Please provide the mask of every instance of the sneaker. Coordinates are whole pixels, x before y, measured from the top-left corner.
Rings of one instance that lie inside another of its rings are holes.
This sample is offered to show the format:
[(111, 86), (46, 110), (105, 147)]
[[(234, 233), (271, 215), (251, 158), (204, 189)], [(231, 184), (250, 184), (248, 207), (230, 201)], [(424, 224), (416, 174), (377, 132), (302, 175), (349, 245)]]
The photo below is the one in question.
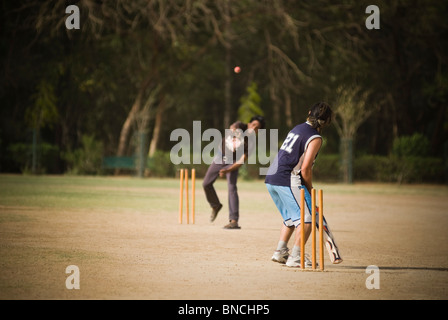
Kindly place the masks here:
[(285, 264), (288, 258), (289, 254), (289, 249), (287, 248), (285, 249), (279, 250), (275, 250), (275, 251), (271, 259), (272, 261), (280, 263)]
[(231, 222), (225, 226), (224, 225), (224, 229), (241, 229), (241, 227), (237, 225), (239, 224), (236, 222)]
[(223, 206), (221, 203), (218, 207), (212, 208), (212, 212), (210, 218), (210, 222), (213, 222), (216, 218), (218, 214), (218, 213), (221, 209)]
[[(299, 254), (297, 257), (295, 257), (289, 256), (286, 262), (286, 266), (291, 267), (300, 268), (301, 266), (301, 258)], [(305, 253), (305, 268), (310, 268), (312, 267), (312, 263), (308, 256)], [(316, 265), (317, 267), (317, 262)]]

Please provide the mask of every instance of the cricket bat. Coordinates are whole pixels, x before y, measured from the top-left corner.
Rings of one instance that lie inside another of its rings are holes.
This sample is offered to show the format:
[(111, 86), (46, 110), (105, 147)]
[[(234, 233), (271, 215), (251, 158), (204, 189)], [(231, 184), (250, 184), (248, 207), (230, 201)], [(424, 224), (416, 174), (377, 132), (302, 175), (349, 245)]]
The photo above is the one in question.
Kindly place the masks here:
[[(323, 217), (323, 227), (325, 239), (325, 246), (328, 252), (330, 259), (333, 264), (338, 264), (342, 262), (343, 262), (343, 260), (341, 256), (333, 235), (329, 228), (328, 224), (326, 221), (325, 217)], [(320, 228), (318, 222), (316, 222), (317, 228)], [(316, 208), (316, 212), (318, 212), (318, 208)]]

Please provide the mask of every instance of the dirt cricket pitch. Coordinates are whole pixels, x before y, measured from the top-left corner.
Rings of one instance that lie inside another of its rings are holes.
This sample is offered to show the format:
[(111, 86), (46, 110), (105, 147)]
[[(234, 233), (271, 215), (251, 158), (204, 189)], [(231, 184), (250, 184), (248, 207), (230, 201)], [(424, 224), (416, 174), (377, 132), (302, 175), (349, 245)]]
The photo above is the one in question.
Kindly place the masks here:
[[(209, 222), (210, 211), (198, 178), (196, 185), (196, 224), (178, 224), (179, 184), (177, 179), (146, 179), (130, 178), (0, 175), (0, 299), (248, 299), (276, 300), (281, 299), (448, 299), (448, 186), (365, 184), (346, 185), (315, 183), (315, 187), (324, 189), (325, 214), (345, 261), (340, 265), (331, 265), (326, 253), (324, 272), (291, 269), (269, 260), (278, 241), (281, 219), (262, 181), (239, 181), (241, 230), (223, 230), (228, 218), (226, 184), (224, 180), (217, 181), (216, 187), (225, 206), (214, 223)], [(67, 290), (66, 281), (70, 275), (65, 272), (68, 265), (78, 266), (80, 289)], [(366, 273), (366, 266), (379, 266), (379, 289), (367, 289), (366, 281), (371, 274)]]

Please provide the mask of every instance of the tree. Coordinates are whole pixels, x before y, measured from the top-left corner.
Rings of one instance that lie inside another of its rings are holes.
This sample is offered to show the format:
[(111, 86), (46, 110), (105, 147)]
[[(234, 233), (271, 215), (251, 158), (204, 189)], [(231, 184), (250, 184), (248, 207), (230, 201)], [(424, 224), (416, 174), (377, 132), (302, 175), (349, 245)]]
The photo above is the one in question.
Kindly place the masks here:
[(240, 99), (241, 104), (238, 110), (239, 119), (243, 122), (248, 123), (253, 116), (258, 115), (264, 115), (263, 111), (260, 107), (261, 98), (257, 91), (257, 85), (254, 81), (247, 87), (246, 92), (247, 94)]
[(354, 145), (353, 142), (356, 137), (357, 130), (376, 109), (376, 106), (368, 104), (368, 98), (370, 93), (367, 91), (361, 91), (361, 87), (352, 85), (353, 86), (340, 86), (337, 91), (337, 99), (335, 105), (335, 112), (334, 123), (340, 138), (341, 168), (342, 178), (345, 183), (353, 183), (353, 149)]
[(32, 129), (33, 131), (32, 156), (32, 173), (36, 173), (38, 164), (38, 153), (37, 148), (39, 137), (39, 132), (41, 128), (52, 125), (58, 120), (57, 99), (53, 85), (48, 83), (46, 79), (42, 79), (37, 87), (37, 91), (34, 97), (34, 104), (27, 108), (25, 114), (25, 120)]
[[(239, 100), (254, 81), (257, 85), (256, 92), (261, 99), (258, 105), (269, 120), (268, 126), (283, 131), (304, 118), (308, 107), (317, 101), (324, 100), (337, 107), (339, 101), (336, 96), (346, 84), (355, 84), (359, 91), (353, 101), (363, 100), (363, 92), (371, 92), (365, 107), (370, 108), (369, 101), (378, 101), (382, 109), (362, 122), (348, 141), (357, 141), (357, 147), (363, 146), (363, 152), (386, 155), (391, 151), (393, 137), (412, 134), (416, 130), (430, 138), (432, 155), (442, 156), (447, 139), (447, 27), (448, 6), (446, 2), (434, 0), (416, 0), (411, 7), (405, 1), (383, 2), (379, 5), (381, 12), (381, 30), (368, 30), (365, 26), (367, 0), (334, 2), (323, 0), (308, 1), (266, 0), (156, 0), (76, 1), (80, 14), (80, 30), (70, 30), (65, 27), (67, 1), (31, 0), (25, 3), (5, 1), (0, 6), (0, 53), (3, 62), (1, 66), (0, 111), (0, 165), (2, 170), (17, 169), (7, 152), (9, 145), (30, 142), (29, 126), (23, 116), (26, 111), (36, 118), (40, 112), (32, 105), (36, 100), (36, 88), (44, 82), (52, 87), (58, 117), (53, 126), (46, 126), (40, 129), (42, 141), (55, 145), (62, 153), (80, 149), (83, 135), (93, 136), (103, 143), (105, 155), (135, 155), (138, 146), (144, 148), (140, 154), (154, 154), (155, 150), (168, 151), (172, 143), (165, 138), (173, 128), (188, 128), (194, 119), (202, 121), (204, 126), (222, 128), (223, 123), (237, 116), (238, 107), (248, 108)], [(339, 125), (340, 141), (335, 126), (329, 129), (326, 150), (335, 154), (345, 135), (342, 107), (336, 121)], [(58, 158), (56, 172), (67, 170), (67, 163)], [(231, 71), (236, 64), (244, 70), (237, 75)], [(142, 132), (145, 136), (144, 143), (137, 143), (135, 137), (143, 137)]]

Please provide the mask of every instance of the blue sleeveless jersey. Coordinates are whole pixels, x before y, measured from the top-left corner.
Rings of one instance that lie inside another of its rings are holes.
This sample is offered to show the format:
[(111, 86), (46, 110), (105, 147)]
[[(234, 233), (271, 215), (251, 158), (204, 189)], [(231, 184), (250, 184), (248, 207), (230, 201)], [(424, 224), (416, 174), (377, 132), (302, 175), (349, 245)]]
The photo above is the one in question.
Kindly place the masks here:
[(291, 186), (291, 175), (293, 171), (301, 169), (296, 167), (301, 159), (311, 141), (316, 138), (321, 138), (317, 130), (313, 128), (306, 122), (296, 126), (289, 132), (272, 164), (271, 165), (268, 170), (265, 182), (272, 185), (285, 186)]

